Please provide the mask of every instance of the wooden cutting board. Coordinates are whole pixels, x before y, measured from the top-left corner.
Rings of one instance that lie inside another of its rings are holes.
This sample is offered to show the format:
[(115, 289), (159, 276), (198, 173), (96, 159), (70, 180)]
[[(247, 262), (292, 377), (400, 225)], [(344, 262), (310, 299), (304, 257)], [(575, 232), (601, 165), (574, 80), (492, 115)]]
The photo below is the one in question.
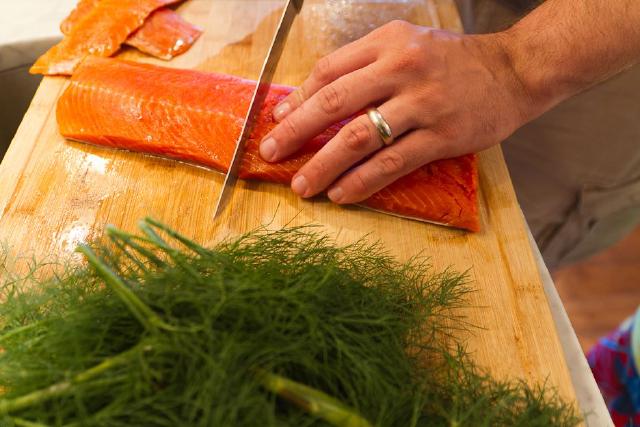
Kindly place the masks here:
[[(481, 153), (480, 170), (482, 232), (474, 234), (390, 216), (361, 209), (338, 207), (324, 200), (302, 201), (285, 186), (254, 182), (240, 182), (229, 207), (216, 222), (211, 218), (223, 178), (219, 173), (173, 161), (130, 152), (111, 150), (64, 140), (58, 132), (55, 115), (56, 100), (67, 83), (65, 78), (44, 79), (0, 168), (0, 241), (6, 241), (15, 253), (42, 256), (53, 254), (71, 254), (77, 243), (97, 237), (107, 222), (133, 231), (139, 218), (150, 215), (205, 243), (267, 224), (274, 228), (288, 224), (319, 223), (342, 243), (366, 236), (381, 240), (394, 255), (403, 260), (420, 253), (431, 257), (436, 268), (451, 266), (460, 272), (468, 269), (476, 291), (469, 298), (469, 306), (463, 313), (480, 328), (465, 336), (474, 359), (500, 378), (520, 378), (557, 387), (562, 397), (574, 400), (574, 392), (510, 179), (499, 147)], [(462, 31), (453, 0), (380, 1), (306, 0), (303, 11), (294, 25), (274, 80), (279, 83), (297, 85), (303, 81), (318, 58), (395, 18), (422, 24)], [(165, 65), (232, 73), (256, 78), (282, 2), (275, 0), (190, 0), (178, 10), (189, 20), (206, 28), (203, 37), (188, 53)], [(159, 62), (127, 49), (121, 56), (152, 62)]]

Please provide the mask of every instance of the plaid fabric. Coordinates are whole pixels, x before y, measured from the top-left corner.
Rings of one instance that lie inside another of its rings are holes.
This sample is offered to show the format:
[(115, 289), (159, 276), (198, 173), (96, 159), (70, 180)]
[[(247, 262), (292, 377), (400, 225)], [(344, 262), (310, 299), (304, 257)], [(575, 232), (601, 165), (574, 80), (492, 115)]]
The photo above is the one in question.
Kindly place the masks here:
[(615, 425), (621, 427), (640, 427), (640, 377), (638, 373), (636, 362), (639, 358), (639, 346), (633, 338), (634, 329), (640, 328), (640, 316), (637, 312), (636, 315), (626, 321), (616, 330), (600, 340), (596, 346), (588, 353), (587, 357), (593, 373), (607, 404)]

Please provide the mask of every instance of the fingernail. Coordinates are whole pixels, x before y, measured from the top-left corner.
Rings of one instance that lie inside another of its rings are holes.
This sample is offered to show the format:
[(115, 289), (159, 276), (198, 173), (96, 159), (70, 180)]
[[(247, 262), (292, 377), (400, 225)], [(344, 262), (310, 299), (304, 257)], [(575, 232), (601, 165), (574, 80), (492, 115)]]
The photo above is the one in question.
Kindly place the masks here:
[(267, 161), (273, 161), (276, 154), (276, 142), (273, 138), (269, 137), (261, 143), (259, 148), (260, 154), (263, 159)]
[(276, 121), (280, 121), (283, 119), (290, 113), (291, 109), (291, 105), (287, 102), (283, 102), (275, 107), (273, 111), (273, 116)]
[(344, 193), (343, 189), (340, 187), (335, 187), (328, 191), (328, 196), (333, 202), (338, 203), (343, 199)]
[(298, 175), (292, 180), (291, 187), (294, 192), (303, 197), (304, 197), (306, 192), (307, 192), (308, 187), (308, 183), (306, 178), (302, 175)]

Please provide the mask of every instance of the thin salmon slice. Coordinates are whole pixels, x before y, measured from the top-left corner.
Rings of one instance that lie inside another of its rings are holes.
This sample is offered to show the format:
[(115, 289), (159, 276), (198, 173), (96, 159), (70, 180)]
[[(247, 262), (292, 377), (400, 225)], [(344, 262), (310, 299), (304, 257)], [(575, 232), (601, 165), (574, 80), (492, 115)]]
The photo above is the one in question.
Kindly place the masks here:
[(36, 61), (29, 71), (33, 74), (58, 75), (69, 75), (84, 58), (90, 55), (108, 57), (115, 53), (133, 32), (143, 25), (148, 16), (156, 9), (179, 1), (181, 0), (101, 0), (84, 15), (80, 17), (76, 24), (72, 26), (71, 32), (59, 43), (50, 49)]
[(141, 28), (134, 33), (127, 39), (126, 44), (134, 47), (143, 52), (161, 59), (168, 60), (185, 52), (192, 46), (202, 33), (201, 29), (183, 19), (179, 14), (168, 8), (161, 8), (152, 13)]
[[(225, 172), (229, 166), (237, 139), (256, 83), (229, 75), (168, 68), (113, 59), (88, 57), (77, 69), (57, 106), (57, 118), (60, 130), (65, 137), (98, 145), (138, 151), (195, 163)], [(477, 162), (475, 154), (456, 158), (441, 160), (424, 166), (395, 182), (362, 203), (367, 207), (394, 214), (475, 231), (480, 230), (477, 203)], [(338, 132), (345, 122), (337, 124), (310, 141), (296, 155), (276, 164), (263, 161), (258, 152), (259, 142), (276, 124), (269, 112), (295, 88), (273, 84), (269, 90), (263, 110), (256, 120), (239, 173), (242, 179), (256, 179), (287, 184), (303, 164)]]
[(76, 6), (69, 15), (61, 22), (60, 29), (63, 34), (66, 35), (70, 34), (74, 26), (83, 18), (97, 5), (100, 0), (79, 0)]
[[(125, 43), (138, 49), (143, 52), (161, 59), (169, 60), (176, 56), (185, 52), (192, 46), (202, 33), (201, 29), (185, 20), (176, 11), (163, 7), (154, 11), (145, 21), (141, 27), (128, 37)], [(98, 4), (100, 0), (80, 0), (76, 7), (66, 19), (62, 22), (60, 27), (63, 34), (70, 34), (74, 26), (83, 18)]]

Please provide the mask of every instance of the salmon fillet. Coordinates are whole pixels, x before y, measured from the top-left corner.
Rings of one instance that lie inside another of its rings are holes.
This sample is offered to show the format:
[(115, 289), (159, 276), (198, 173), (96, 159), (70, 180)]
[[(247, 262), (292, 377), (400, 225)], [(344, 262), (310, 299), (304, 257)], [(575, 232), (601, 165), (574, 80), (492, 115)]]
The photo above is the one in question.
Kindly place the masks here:
[[(170, 68), (91, 56), (85, 59), (75, 72), (68, 87), (58, 102), (57, 117), (60, 131), (65, 137), (94, 144), (148, 153), (182, 160), (224, 171), (228, 168), (256, 82), (228, 75)], [(362, 203), (367, 207), (394, 214), (443, 224), (475, 231), (480, 230), (477, 203), (477, 163), (475, 154), (431, 163), (398, 180)], [(344, 122), (335, 125), (310, 141), (294, 156), (275, 164), (262, 161), (258, 151), (260, 141), (276, 124), (269, 112), (295, 88), (271, 85), (262, 113), (258, 116), (246, 148), (239, 174), (242, 179), (255, 179), (288, 184), (296, 172), (317, 151), (336, 134)]]
[[(129, 36), (143, 24), (148, 16), (155, 10), (163, 6), (178, 2), (180, 0), (101, 0), (73, 25), (70, 32), (61, 42), (54, 46), (38, 59), (29, 71), (33, 74), (44, 74), (48, 75), (71, 74), (77, 65), (87, 56), (94, 55), (107, 57), (116, 52)], [(86, 4), (82, 8), (90, 6)]]
[[(145, 21), (141, 27), (128, 37), (124, 44), (132, 46), (143, 52), (161, 59), (169, 60), (178, 55), (185, 52), (192, 46), (202, 33), (201, 29), (185, 20), (176, 11), (163, 7), (154, 11)], [(71, 33), (74, 26), (96, 6), (100, 0), (80, 0), (76, 7), (71, 13), (61, 24), (61, 31), (66, 35)]]

